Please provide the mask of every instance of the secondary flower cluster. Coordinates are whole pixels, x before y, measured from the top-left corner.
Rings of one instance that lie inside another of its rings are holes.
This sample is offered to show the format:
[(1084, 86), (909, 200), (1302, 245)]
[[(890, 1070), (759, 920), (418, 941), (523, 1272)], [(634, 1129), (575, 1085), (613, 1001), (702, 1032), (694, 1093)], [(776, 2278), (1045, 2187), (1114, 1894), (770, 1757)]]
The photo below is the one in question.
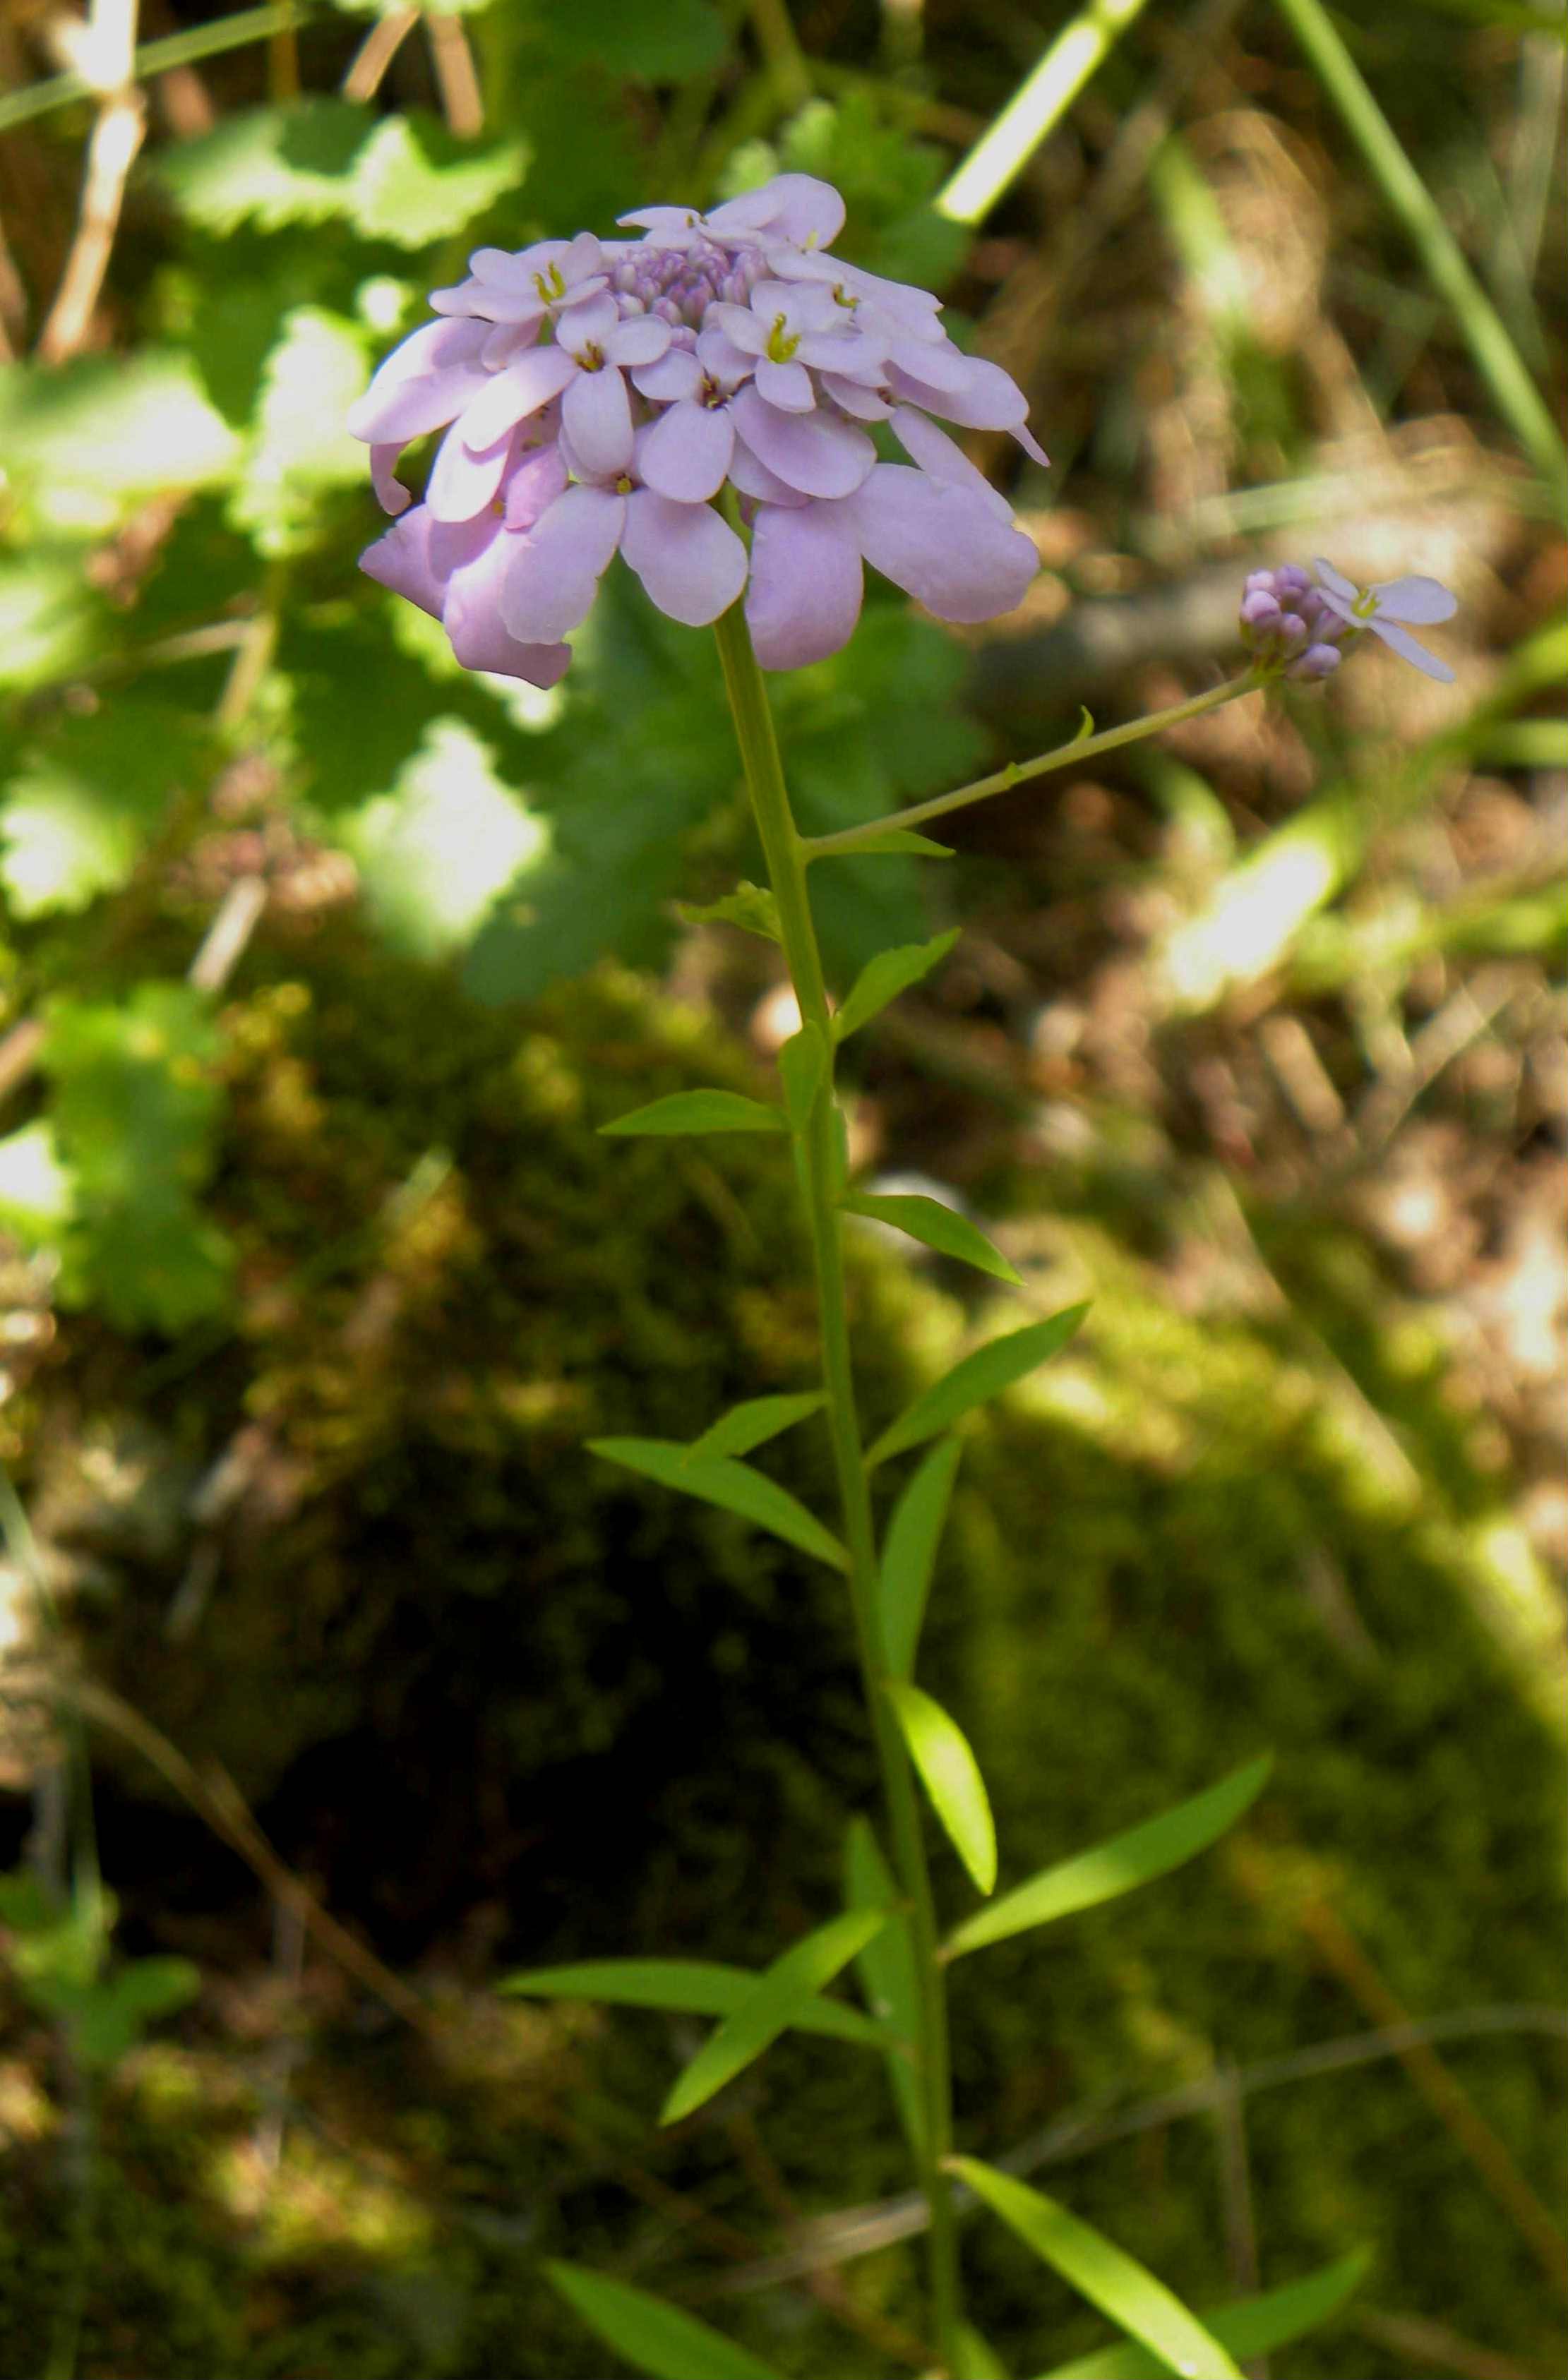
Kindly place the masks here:
[(1452, 593), (1434, 579), (1414, 575), (1360, 589), (1320, 557), (1315, 563), (1318, 584), (1302, 566), (1291, 564), (1253, 573), (1246, 580), (1240, 615), (1243, 640), (1256, 660), (1295, 679), (1322, 679), (1331, 674), (1367, 628), (1429, 677), (1450, 683), (1454, 673), (1408, 635), (1404, 623), (1431, 624), (1452, 617), (1457, 604)]
[[(462, 664), (553, 686), (568, 665), (565, 635), (588, 613), (602, 573), (617, 550), (662, 611), (693, 626), (711, 622), (742, 594), (758, 657), (768, 669), (796, 668), (842, 649), (857, 624), (866, 561), (944, 619), (974, 623), (1015, 607), (1039, 564), (1033, 545), (1013, 524), (1010, 507), (931, 416), (966, 427), (1009, 431), (1041, 463), (1021, 392), (1002, 369), (953, 346), (932, 295), (845, 264), (826, 253), (845, 220), (839, 193), (814, 177), (786, 174), (705, 215), (662, 206), (623, 218), (641, 237), (546, 239), (518, 252), (479, 249), (465, 281), (431, 298), (436, 317), (395, 349), (348, 415), (349, 430), (371, 445), (373, 485), (395, 524), (361, 559), (369, 574), (442, 619)], [(448, 424), (421, 503), (414, 507), (393, 470), (406, 443)], [(888, 423), (909, 464), (880, 462), (867, 424)], [(749, 549), (719, 507), (729, 490), (751, 532)]]

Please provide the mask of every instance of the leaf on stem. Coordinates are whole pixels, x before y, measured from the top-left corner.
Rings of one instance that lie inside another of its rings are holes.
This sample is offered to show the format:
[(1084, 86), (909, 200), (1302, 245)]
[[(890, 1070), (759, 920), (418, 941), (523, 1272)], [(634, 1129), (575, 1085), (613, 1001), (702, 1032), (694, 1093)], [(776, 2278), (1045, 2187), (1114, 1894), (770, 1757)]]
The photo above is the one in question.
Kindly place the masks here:
[(676, 904), (677, 912), (684, 923), (725, 922), (777, 943), (783, 940), (774, 896), (770, 889), (743, 880), (733, 892), (709, 905)]
[(820, 1409), (826, 1401), (822, 1391), (769, 1396), (742, 1402), (724, 1415), (686, 1449), (685, 1463), (707, 1459), (743, 1456)]
[(785, 1110), (791, 1127), (797, 1133), (805, 1131), (816, 1097), (830, 1070), (830, 1052), (827, 1039), (819, 1025), (808, 1024), (782, 1045), (777, 1055), (783, 1087)]
[(737, 1461), (725, 1458), (694, 1458), (689, 1449), (680, 1442), (630, 1438), (615, 1438), (589, 1441), (590, 1451), (673, 1488), (740, 1515), (834, 1568), (846, 1571), (849, 1562), (843, 1548), (793, 1495), (771, 1479)]
[[(1204, 2313), (1203, 2325), (1238, 2360), (1265, 2355), (1314, 2329), (1332, 2314), (1359, 2282), (1371, 2262), (1369, 2252), (1361, 2249), (1296, 2282)], [(1168, 2380), (1169, 2365), (1142, 2347), (1124, 2340), (1039, 2376), (1041, 2380)]]
[(781, 1133), (788, 1129), (783, 1112), (766, 1104), (726, 1090), (704, 1088), (665, 1096), (598, 1128), (606, 1135), (643, 1135), (750, 1131)]
[(910, 1754), (939, 1819), (979, 1892), (989, 1894), (995, 1887), (997, 1854), (994, 1827), (986, 1790), (974, 1754), (958, 1725), (932, 1697), (906, 1681), (892, 1679), (882, 1682)]
[(943, 1946), (943, 1955), (950, 1959), (1120, 1896), (1181, 1864), (1218, 1839), (1244, 1814), (1263, 1788), (1272, 1767), (1272, 1755), (1264, 1755), (1199, 1794), (1087, 1852), (1047, 1868), (956, 1928)]
[(846, 1911), (795, 1944), (762, 1973), (737, 2009), (720, 2024), (685, 2070), (666, 2100), (659, 2120), (665, 2126), (678, 2121), (707, 2102), (796, 2022), (796, 2010), (812, 1999), (886, 1924), (889, 1912), (885, 1907)]
[[(761, 1978), (756, 1971), (714, 1962), (653, 1959), (627, 1959), (586, 1961), (523, 1972), (504, 1978), (498, 1987), (504, 1993), (533, 1998), (586, 1999), (607, 2004), (727, 2017), (742, 2006)], [(883, 2027), (849, 2003), (818, 1997), (803, 2001), (790, 2021), (793, 2027), (880, 2049), (887, 2045)]]
[(935, 1435), (968, 1411), (1015, 1382), (1060, 1351), (1076, 1331), (1088, 1310), (1087, 1302), (1066, 1309), (1047, 1320), (992, 1340), (962, 1360), (932, 1388), (922, 1393), (869, 1450), (866, 1458), (868, 1468)]
[(834, 1040), (841, 1041), (865, 1025), (903, 991), (918, 982), (940, 964), (958, 940), (960, 929), (954, 929), (926, 943), (903, 945), (881, 953), (868, 962), (833, 1019)]
[(903, 1232), (922, 1244), (1015, 1286), (1021, 1278), (976, 1226), (940, 1200), (919, 1194), (874, 1195), (856, 1194), (843, 1200), (843, 1210), (879, 1220)]
[[(856, 844), (853, 856), (904, 855), (945, 857), (954, 856), (952, 847), (942, 845), (911, 830), (889, 829)], [(822, 856), (836, 856), (829, 853)]]
[(956, 1439), (948, 1439), (931, 1450), (907, 1482), (893, 1509), (884, 1542), (880, 1572), (880, 1597), (884, 1648), (892, 1675), (904, 1680), (911, 1675), (935, 1559), (963, 1447)]
[(553, 2260), (544, 2263), (546, 2277), (597, 2335), (650, 2380), (782, 2380), (775, 2367), (766, 2364), (699, 2320), (642, 2290), (565, 2262)]
[(890, 2028), (895, 2039), (882, 2038), (891, 2091), (906, 2136), (918, 2159), (922, 2153), (925, 2127), (920, 2091), (910, 2048), (918, 2036), (919, 1981), (907, 1916), (897, 1905), (897, 1885), (867, 1819), (858, 1816), (850, 1823), (845, 1843), (845, 1898), (848, 1907), (892, 1909), (887, 1925), (856, 1955), (857, 1973), (874, 2020)]
[(1164, 2368), (1186, 2380), (1243, 2380), (1236, 2365), (1223, 2347), (1171, 2292), (1138, 2263), (1054, 2200), (973, 2158), (953, 2157), (948, 2167), (1021, 2238), (1035, 2254), (1128, 2333), (1150, 2348)]

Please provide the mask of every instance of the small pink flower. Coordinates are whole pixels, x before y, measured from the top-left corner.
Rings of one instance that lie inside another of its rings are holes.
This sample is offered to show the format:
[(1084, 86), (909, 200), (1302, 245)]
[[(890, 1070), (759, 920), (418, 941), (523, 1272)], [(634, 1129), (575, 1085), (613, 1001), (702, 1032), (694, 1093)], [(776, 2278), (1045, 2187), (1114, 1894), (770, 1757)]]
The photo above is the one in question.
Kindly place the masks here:
[(1320, 601), (1352, 633), (1367, 629), (1432, 680), (1452, 684), (1455, 673), (1407, 633), (1404, 624), (1428, 625), (1450, 619), (1457, 610), (1456, 597), (1439, 581), (1423, 576), (1409, 576), (1361, 589), (1319, 557), (1314, 563), (1320, 583)]

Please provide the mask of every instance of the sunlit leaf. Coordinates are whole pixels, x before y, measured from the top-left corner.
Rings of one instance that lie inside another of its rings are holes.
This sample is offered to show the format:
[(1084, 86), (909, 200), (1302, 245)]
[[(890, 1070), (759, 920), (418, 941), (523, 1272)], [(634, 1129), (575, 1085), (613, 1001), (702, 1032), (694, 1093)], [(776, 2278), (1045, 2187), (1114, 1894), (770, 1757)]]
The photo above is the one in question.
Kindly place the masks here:
[(772, 1479), (739, 1462), (725, 1458), (695, 1460), (688, 1448), (677, 1442), (627, 1438), (589, 1440), (589, 1451), (675, 1489), (729, 1511), (762, 1527), (831, 1566), (847, 1569), (845, 1551), (796, 1498)]
[(504, 193), (520, 186), (528, 165), (528, 146), (517, 139), (480, 146), (454, 135), (439, 118), (418, 112), (382, 118), (355, 162), (350, 187), (350, 218), (360, 236), (415, 250), (459, 232)]
[(249, 219), (266, 230), (295, 223), (319, 223), (347, 215), (352, 206), (350, 178), (359, 153), (371, 140), (379, 119), (349, 102), (310, 96), (285, 104), (260, 107), (227, 115), (211, 132), (163, 148), (151, 167), (188, 220), (213, 233), (228, 233)]
[(842, 1200), (843, 1210), (885, 1223), (930, 1247), (1016, 1286), (1021, 1279), (1015, 1270), (966, 1217), (930, 1196), (855, 1194)]
[(784, 1043), (777, 1053), (786, 1111), (791, 1124), (797, 1133), (805, 1130), (817, 1095), (829, 1073), (831, 1061), (827, 1040), (819, 1026), (808, 1024)]
[(516, 873), (545, 843), (545, 830), (495, 771), (493, 755), (468, 726), (453, 719), (439, 719), (428, 730), (419, 751), (400, 771), (394, 790), (339, 824), (338, 832), (356, 859), (370, 908), (390, 942), (417, 956), (434, 959), (465, 944)]
[(886, 1925), (862, 1947), (854, 1963), (872, 2017), (891, 2027), (895, 2040), (883, 2044), (890, 2087), (906, 2137), (918, 2156), (926, 2130), (919, 2084), (910, 2050), (919, 2031), (919, 1980), (907, 1913), (898, 1906), (898, 1888), (868, 1820), (858, 1816), (850, 1822), (845, 1842), (845, 1899), (853, 1909), (881, 1908), (891, 1912)]
[(747, 1401), (731, 1409), (691, 1444), (686, 1461), (707, 1458), (742, 1456), (822, 1408), (826, 1401), (822, 1391), (775, 1395)]
[(738, 1131), (781, 1133), (788, 1129), (782, 1111), (744, 1096), (721, 1089), (699, 1089), (665, 1096), (599, 1128), (611, 1135), (677, 1135)]
[(66, 676), (88, 658), (103, 627), (103, 605), (85, 582), (78, 552), (50, 552), (35, 546), (21, 561), (0, 563), (0, 686), (24, 689)]
[(1076, 1330), (1088, 1309), (1084, 1304), (1066, 1309), (1048, 1320), (994, 1339), (956, 1364), (949, 1373), (913, 1402), (868, 1451), (867, 1462), (872, 1465), (943, 1430), (963, 1415), (1017, 1381), (1058, 1353)]
[(46, 1121), (37, 1121), (0, 1140), (0, 1226), (31, 1247), (57, 1242), (75, 1211), (75, 1191), (71, 1171), (60, 1161), (53, 1128)]
[(969, 2186), (1042, 2261), (1133, 2337), (1150, 2346), (1164, 2366), (1185, 2380), (1244, 2380), (1228, 2352), (1161, 2282), (1122, 2250), (1052, 2199), (977, 2160), (954, 2156), (950, 2169)]
[(897, 1679), (911, 1675), (935, 1559), (963, 1447), (956, 1439), (947, 1439), (930, 1451), (911, 1476), (894, 1506), (884, 1538), (880, 1574), (880, 1601), (884, 1646), (891, 1673)]
[(1271, 1772), (1272, 1755), (1264, 1755), (1200, 1794), (1080, 1855), (1051, 1866), (956, 1928), (944, 1945), (947, 1957), (954, 1957), (1114, 1898), (1176, 1867), (1220, 1838), (1251, 1805)]
[(882, 952), (869, 961), (833, 1019), (834, 1038), (840, 1041), (860, 1028), (898, 995), (929, 974), (946, 956), (959, 938), (959, 929), (954, 929), (926, 943), (907, 945)]
[(677, 904), (679, 915), (687, 924), (729, 923), (776, 943), (782, 940), (776, 905), (772, 890), (743, 880), (734, 892), (709, 905)]
[(794, 2010), (818, 1994), (888, 1921), (886, 1909), (859, 1909), (843, 1912), (796, 1943), (764, 1971), (739, 2008), (720, 2024), (686, 2069), (666, 2101), (659, 2120), (670, 2125), (695, 2111), (760, 2055), (794, 2021)]
[(913, 1760), (938, 1816), (979, 1892), (988, 1894), (993, 1889), (997, 1872), (997, 1851), (994, 1826), (984, 1783), (971, 1748), (959, 1727), (934, 1699), (906, 1681), (890, 1680), (883, 1683)]
[[(523, 1997), (585, 1999), (602, 2003), (727, 2017), (744, 2006), (761, 1979), (759, 1972), (713, 1962), (650, 1959), (596, 1961), (522, 1972), (504, 1978), (498, 1989)], [(789, 2020), (790, 2027), (878, 2048), (884, 2046), (883, 2028), (851, 2004), (817, 1996), (803, 2000)]]
[(316, 307), (298, 307), (286, 317), (282, 337), (265, 360), (254, 427), (228, 513), (233, 524), (250, 532), (260, 551), (271, 556), (291, 552), (310, 542), (319, 527), (320, 501), (324, 491), (362, 483), (366, 471), (366, 450), (343, 426), (347, 408), (364, 386), (370, 346), (364, 325)]
[(202, 757), (202, 735), (187, 715), (167, 705), (123, 695), (114, 705), (83, 716), (65, 716), (27, 749), (0, 802), (0, 872), (12, 910), (22, 917), (79, 909), (126, 882), (172, 798), (192, 782)]
[(27, 489), (34, 506), (53, 523), (88, 532), (111, 526), (130, 501), (149, 494), (222, 483), (231, 475), (240, 455), (239, 440), (200, 387), (191, 359), (181, 352), (148, 347), (130, 357), (87, 357), (48, 372), (30, 365), (16, 364), (0, 370), (0, 446), (8, 480)]
[(543, 2268), (548, 2278), (594, 2332), (650, 2380), (783, 2380), (777, 2372), (695, 2317), (641, 2290), (563, 2262), (547, 2260)]
[[(1370, 2252), (1358, 2250), (1299, 2281), (1202, 2313), (1203, 2325), (1237, 2360), (1262, 2356), (1308, 2333), (1331, 2317), (1364, 2276), (1371, 2262)], [(1133, 2342), (1124, 2341), (1055, 2368), (1039, 2380), (1168, 2380), (1169, 2363)]]

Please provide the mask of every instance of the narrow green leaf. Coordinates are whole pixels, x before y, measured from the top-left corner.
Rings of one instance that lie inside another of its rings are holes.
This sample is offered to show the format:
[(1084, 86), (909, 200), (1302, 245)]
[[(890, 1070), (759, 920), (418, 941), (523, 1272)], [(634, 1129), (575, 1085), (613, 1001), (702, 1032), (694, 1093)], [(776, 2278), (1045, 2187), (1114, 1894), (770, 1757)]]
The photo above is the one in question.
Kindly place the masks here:
[(945, 857), (954, 856), (952, 847), (942, 845), (911, 830), (890, 829), (856, 844), (854, 856), (904, 855)]
[(892, 1909), (887, 1925), (857, 1954), (856, 1970), (873, 2018), (891, 2028), (894, 2041), (883, 2041), (890, 2087), (904, 2131), (918, 2158), (921, 2155), (925, 2128), (919, 2086), (909, 2046), (918, 2036), (919, 1980), (907, 1916), (897, 1905), (897, 1886), (868, 1820), (857, 1816), (846, 1831), (845, 1896), (848, 1907)]
[(1075, 1333), (1088, 1310), (1087, 1303), (1068, 1308), (1047, 1320), (992, 1340), (959, 1362), (943, 1378), (918, 1398), (869, 1451), (866, 1459), (869, 1467), (939, 1433), (966, 1412), (1005, 1389), (1055, 1354)]
[(589, 1442), (589, 1451), (671, 1488), (735, 1512), (833, 1567), (844, 1570), (849, 1566), (845, 1549), (788, 1490), (742, 1463), (725, 1458), (696, 1459), (681, 1442), (616, 1437)]
[[(522, 1972), (504, 1978), (497, 1987), (504, 1993), (544, 1998), (581, 1998), (602, 2003), (727, 2017), (739, 2009), (761, 1979), (757, 1972), (715, 1962), (627, 1959), (588, 1961)], [(874, 2020), (848, 2003), (819, 1997), (803, 2001), (790, 2021), (792, 2027), (881, 2049), (886, 2046), (883, 2029)]]
[[(1371, 2261), (1368, 2251), (1353, 2252), (1297, 2282), (1204, 2313), (1203, 2323), (1222, 2346), (1239, 2359), (1265, 2355), (1307, 2333), (1331, 2317), (1362, 2278)], [(1124, 2341), (1055, 2369), (1040, 2380), (1166, 2380), (1169, 2365), (1135, 2343)]]
[(954, 929), (928, 942), (900, 946), (881, 953), (868, 962), (833, 1020), (834, 1038), (841, 1041), (865, 1025), (904, 990), (918, 981), (941, 963), (959, 938), (959, 929)]
[(784, 1042), (777, 1053), (783, 1086), (785, 1110), (792, 1126), (797, 1133), (805, 1130), (814, 1102), (830, 1066), (830, 1049), (820, 1026), (808, 1024)]
[(1243, 2380), (1229, 2353), (1161, 2283), (1122, 2250), (1052, 2199), (977, 2160), (954, 2156), (949, 2167), (1052, 2269), (1133, 2337), (1151, 2348), (1163, 2365), (1185, 2380)]
[(729, 923), (778, 944), (782, 939), (775, 900), (771, 889), (743, 880), (733, 892), (707, 905), (676, 903), (677, 913), (687, 924), (715, 922)]
[(1209, 1845), (1235, 1823), (1259, 1793), (1272, 1768), (1272, 1755), (1264, 1755), (1203, 1792), (1086, 1852), (1049, 1867), (957, 1927), (943, 1947), (949, 1959), (1115, 1898), (1173, 1869)]
[(602, 1134), (614, 1135), (644, 1135), (746, 1131), (784, 1132), (788, 1128), (781, 1111), (746, 1097), (720, 1089), (699, 1089), (663, 1097), (599, 1128)]
[(878, 1195), (855, 1194), (842, 1201), (845, 1211), (868, 1217), (900, 1230), (919, 1242), (1015, 1286), (1021, 1278), (974, 1224), (939, 1200), (920, 1194)]
[(777, 2372), (695, 2317), (639, 2289), (559, 2260), (545, 2262), (545, 2276), (591, 2329), (638, 2370), (656, 2380), (782, 2380)]
[(743, 1402), (723, 1415), (687, 1449), (686, 1461), (743, 1456), (820, 1409), (826, 1401), (822, 1391), (796, 1394), (774, 1395)]
[(797, 2008), (814, 1998), (888, 1921), (886, 1908), (847, 1911), (801, 1939), (765, 1970), (737, 2010), (723, 2021), (688, 2065), (666, 2100), (660, 2120), (664, 2126), (678, 2121), (707, 2102), (795, 2022)]
[(973, 1754), (960, 1728), (934, 1699), (906, 1681), (888, 1680), (883, 1682), (907, 1745), (938, 1816), (978, 1890), (988, 1895), (994, 1888), (998, 1864), (994, 1827), (984, 1783)]
[(891, 1673), (904, 1680), (911, 1675), (935, 1559), (963, 1447), (956, 1439), (948, 1439), (931, 1450), (907, 1482), (893, 1509), (884, 1542), (881, 1566), (880, 1595), (884, 1646)]
[(1007, 2370), (983, 2336), (969, 2323), (962, 2322), (958, 2327), (965, 2380), (1009, 2380)]

